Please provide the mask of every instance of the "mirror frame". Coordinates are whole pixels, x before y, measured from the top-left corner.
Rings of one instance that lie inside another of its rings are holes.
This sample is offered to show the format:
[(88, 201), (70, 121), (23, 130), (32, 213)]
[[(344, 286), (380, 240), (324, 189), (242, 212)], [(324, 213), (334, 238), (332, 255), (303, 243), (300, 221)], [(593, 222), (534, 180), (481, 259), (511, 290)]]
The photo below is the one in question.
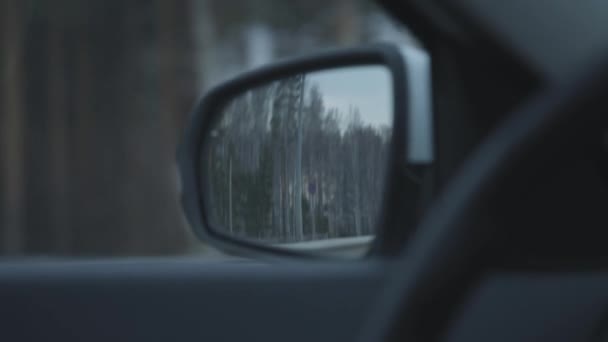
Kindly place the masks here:
[[(383, 65), (390, 71), (393, 88), (393, 123), (383, 195), (376, 236), (367, 254), (381, 254), (382, 242), (382, 227), (396, 227), (392, 222), (401, 208), (395, 202), (399, 197), (398, 191), (399, 187), (398, 180), (402, 173), (400, 170), (411, 163), (432, 162), (432, 121), (423, 114), (416, 123), (414, 115), (408, 115), (421, 101), (409, 101), (415, 93), (412, 89), (408, 89), (408, 74), (415, 72), (410, 63), (412, 53), (416, 54), (419, 50), (412, 47), (400, 47), (383, 43), (366, 46), (333, 50), (302, 57), (277, 62), (253, 71), (246, 72), (209, 90), (197, 103), (192, 113), (184, 137), (178, 149), (178, 163), (180, 174), (180, 185), (182, 205), (188, 220), (198, 238), (230, 254), (241, 256), (256, 256), (276, 258), (301, 257), (326, 259), (329, 257), (298, 250), (290, 250), (231, 237), (212, 226), (204, 203), (207, 199), (203, 192), (204, 181), (200, 179), (201, 169), (200, 155), (206, 148), (211, 129), (219, 118), (226, 103), (238, 95), (248, 90), (291, 75), (352, 66)], [(427, 126), (426, 132), (409, 132), (408, 127), (420, 129), (420, 121)], [(422, 102), (431, 101), (428, 93), (429, 100), (422, 98)], [(430, 78), (427, 82), (430, 93)], [(418, 146), (414, 151), (411, 146)]]

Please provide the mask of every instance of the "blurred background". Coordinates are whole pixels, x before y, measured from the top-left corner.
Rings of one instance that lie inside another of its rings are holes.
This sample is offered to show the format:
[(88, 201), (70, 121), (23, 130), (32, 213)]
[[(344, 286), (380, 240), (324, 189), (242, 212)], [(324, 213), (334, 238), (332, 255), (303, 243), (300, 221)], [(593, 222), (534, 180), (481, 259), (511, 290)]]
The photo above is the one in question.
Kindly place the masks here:
[(178, 0), (174, 1), (114, 0), (0, 0), (0, 256), (115, 256), (201, 254), (212, 253), (212, 249), (198, 242), (190, 230), (180, 208), (175, 150), (191, 108), (206, 89), (243, 71), (286, 57), (309, 53), (321, 48), (346, 46), (375, 41), (388, 41), (400, 44), (417, 44), (405, 28), (397, 25), (376, 6), (364, 0)]

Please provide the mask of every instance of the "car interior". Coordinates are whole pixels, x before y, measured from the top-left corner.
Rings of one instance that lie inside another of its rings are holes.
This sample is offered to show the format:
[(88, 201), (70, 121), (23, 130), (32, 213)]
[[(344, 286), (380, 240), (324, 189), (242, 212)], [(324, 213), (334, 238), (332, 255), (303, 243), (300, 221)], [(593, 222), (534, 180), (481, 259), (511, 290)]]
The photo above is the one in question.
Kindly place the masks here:
[[(430, 56), (431, 97), (433, 112), (433, 163), (421, 173), (427, 177), (414, 198), (406, 197), (404, 162), (407, 149), (406, 120), (413, 114), (403, 90), (416, 84), (392, 49), (358, 48), (279, 63), (242, 76), (208, 92), (196, 106), (183, 135), (183, 143), (176, 155), (181, 167), (184, 210), (196, 235), (236, 257), (228, 263), (185, 257), (97, 258), (82, 260), (36, 258), (0, 261), (0, 329), (13, 341), (111, 341), (506, 341), (605, 341), (608, 315), (608, 256), (603, 229), (608, 225), (607, 140), (604, 90), (608, 87), (608, 3), (559, 0), (550, 2), (526, 1), (379, 0), (382, 9), (412, 30)], [(394, 77), (394, 120), (392, 153), (383, 201), (386, 205), (374, 245), (363, 258), (340, 260), (287, 251), (230, 238), (210, 228), (214, 221), (204, 205), (213, 199), (197, 179), (210, 161), (196, 159), (210, 137), (217, 108), (240, 90), (298, 72), (365, 63), (383, 63)]]

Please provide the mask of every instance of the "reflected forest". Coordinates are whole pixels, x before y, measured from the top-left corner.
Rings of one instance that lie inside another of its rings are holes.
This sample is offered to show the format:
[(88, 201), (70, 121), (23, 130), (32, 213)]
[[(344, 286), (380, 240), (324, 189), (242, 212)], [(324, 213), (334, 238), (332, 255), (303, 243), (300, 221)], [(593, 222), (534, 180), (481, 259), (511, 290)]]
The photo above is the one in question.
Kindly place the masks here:
[(381, 203), (391, 131), (390, 122), (380, 124), (366, 120), (367, 116), (355, 105), (329, 106), (318, 84), (311, 75), (297, 75), (253, 89), (232, 100), (224, 109), (207, 145), (204, 163), (208, 189), (206, 203), (211, 222), (215, 229), (221, 229), (232, 236), (274, 243), (283, 243), (373, 234)]

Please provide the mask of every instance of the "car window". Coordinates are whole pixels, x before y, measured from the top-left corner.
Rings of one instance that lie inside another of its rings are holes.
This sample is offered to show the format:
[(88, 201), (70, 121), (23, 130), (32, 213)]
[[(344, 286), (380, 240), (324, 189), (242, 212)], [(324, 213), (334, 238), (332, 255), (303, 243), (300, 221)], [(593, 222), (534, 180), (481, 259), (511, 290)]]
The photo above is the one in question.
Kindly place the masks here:
[(111, 256), (200, 254), (215, 255), (212, 249), (196, 240), (181, 213), (175, 156), (176, 146), (186, 119), (196, 99), (210, 87), (239, 73), (282, 58), (300, 55), (324, 48), (346, 46), (375, 41), (388, 41), (400, 44), (418, 44), (405, 27), (396, 24), (376, 6), (366, 1), (336, 0), (273, 0), (236, 2), (215, 0), (148, 1), (4, 0), (0, 12), (1, 37), (0, 71), (0, 256)]

